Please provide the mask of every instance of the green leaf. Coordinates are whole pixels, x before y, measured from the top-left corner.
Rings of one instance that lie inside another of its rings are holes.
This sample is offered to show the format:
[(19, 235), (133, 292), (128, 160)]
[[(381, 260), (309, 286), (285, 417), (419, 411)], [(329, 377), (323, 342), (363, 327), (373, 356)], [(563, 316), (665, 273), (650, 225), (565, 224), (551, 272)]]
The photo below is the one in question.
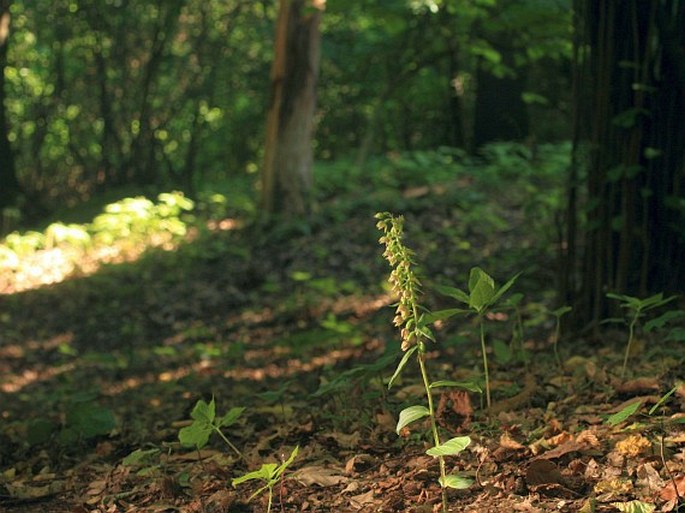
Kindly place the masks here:
[(274, 475), (274, 473), (278, 466), (276, 463), (265, 463), (257, 470), (248, 473), (232, 480), (232, 486), (236, 487), (238, 485), (251, 480), (259, 480), (270, 481)]
[(467, 309), (453, 308), (451, 309), (446, 309), (428, 313), (424, 317), (424, 322), (427, 324), (431, 324), (437, 321), (441, 320), (445, 320), (450, 318), (458, 314), (467, 314), (472, 312)]
[(199, 421), (204, 422), (211, 424), (214, 420), (216, 415), (215, 408), (215, 401), (213, 397), (210, 402), (211, 403), (206, 403), (203, 399), (198, 400), (196, 404), (191, 413), (191, 418), (195, 419)]
[(471, 274), (469, 280), (470, 297), (469, 298), (469, 306), (478, 312), (481, 313), (490, 305), (495, 295), (494, 280), (486, 273), (479, 268), (475, 268), (471, 270)]
[(439, 478), (440, 485), (444, 488), (463, 489), (467, 489), (473, 484), (473, 480), (456, 475), (446, 475), (443, 481), (442, 477)]
[(206, 422), (198, 421), (194, 421), (191, 425), (180, 429), (178, 436), (181, 445), (188, 447), (194, 447), (198, 449), (202, 449), (207, 444), (213, 429), (212, 425)]
[(552, 315), (556, 317), (560, 317), (569, 312), (573, 310), (571, 306), (563, 306), (551, 312)]
[(517, 279), (521, 274), (520, 272), (515, 275), (500, 288), (495, 294), (490, 301), (490, 304), (494, 304), (511, 288)]
[(154, 456), (160, 453), (159, 449), (155, 448), (147, 450), (137, 449), (131, 453), (122, 460), (122, 464), (126, 466), (133, 466), (147, 463)]
[(401, 411), (399, 417), (398, 423), (396, 429), (396, 433), (399, 434), (402, 428), (413, 422), (429, 415), (430, 414), (429, 410), (424, 406), (420, 405), (416, 405), (407, 408)]
[(455, 437), (440, 445), (431, 448), (426, 451), (426, 454), (436, 457), (439, 456), (446, 456), (459, 454), (461, 452), (470, 444), (471, 440), (467, 435), (462, 437)]
[(619, 424), (624, 421), (635, 413), (639, 409), (642, 404), (642, 400), (638, 400), (625, 407), (620, 411), (614, 414), (607, 418), (606, 423), (613, 427)]
[(650, 332), (655, 329), (661, 329), (667, 324), (674, 320), (680, 319), (685, 315), (685, 311), (679, 310), (672, 310), (666, 312), (660, 316), (645, 323), (644, 328), (644, 332)]
[(244, 407), (234, 407), (229, 410), (217, 423), (217, 427), (224, 427), (229, 426), (235, 423), (240, 416), (241, 416), (245, 409)]
[(406, 365), (409, 359), (414, 352), (418, 350), (418, 345), (415, 345), (405, 352), (394, 373), (390, 379), (388, 383), (388, 389), (390, 389), (395, 380), (398, 378), (401, 372)]
[(294, 460), (297, 456), (299, 452), (299, 446), (296, 446), (291, 453), (287, 460), (283, 461), (279, 467), (275, 470), (273, 478), (279, 478), (286, 469)]
[(454, 287), (437, 285), (434, 289), (439, 293), (446, 296), (451, 297), (465, 304), (469, 305), (469, 298), (468, 294), (460, 289)]
[(449, 387), (462, 388), (469, 391), (473, 392), (482, 393), (482, 390), (478, 384), (474, 382), (468, 381), (460, 381), (442, 380), (432, 382), (429, 386), (430, 389), (444, 387)]
[(672, 389), (662, 396), (656, 404), (650, 409), (648, 413), (650, 416), (663, 404), (667, 401), (670, 396), (674, 394), (677, 389), (677, 386), (674, 386)]

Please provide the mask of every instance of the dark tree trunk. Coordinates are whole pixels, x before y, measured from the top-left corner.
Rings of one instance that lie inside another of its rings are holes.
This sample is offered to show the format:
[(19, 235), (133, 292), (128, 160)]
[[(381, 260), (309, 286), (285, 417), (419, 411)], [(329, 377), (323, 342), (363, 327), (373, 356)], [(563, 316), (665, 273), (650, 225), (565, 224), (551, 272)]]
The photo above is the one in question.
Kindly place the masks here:
[(15, 203), (20, 190), (20, 186), (17, 178), (14, 160), (9, 138), (9, 130), (5, 107), (5, 86), (4, 71), (7, 61), (7, 55), (10, 25), (10, 0), (0, 0), (0, 210)]
[(502, 42), (495, 42), (494, 47), (499, 53), (506, 70), (502, 73), (495, 74), (491, 66), (482, 59), (478, 66), (476, 76), (477, 86), (474, 113), (473, 144), (476, 149), (486, 143), (498, 141), (524, 140), (529, 134), (529, 118), (527, 108), (522, 96), (526, 83), (526, 77), (525, 68), (516, 68), (514, 56), (515, 50), (511, 42), (514, 38), (502, 36)]
[(272, 98), (267, 120), (265, 154), (262, 172), (262, 207), (266, 213), (278, 212), (290, 215), (304, 215), (310, 211), (310, 192), (312, 185), (312, 139), (320, 49), (320, 35), (319, 26), (325, 2), (321, 0), (280, 0), (276, 33), (275, 56), (271, 71), (272, 89)]
[[(593, 325), (607, 315), (606, 293), (611, 291), (640, 296), (656, 292), (681, 292), (685, 290), (685, 130), (682, 117), (685, 110), (685, 4), (681, 2), (649, 0), (578, 0), (578, 28), (582, 30), (580, 45), (590, 47), (589, 57), (582, 63), (585, 82), (592, 84), (591, 94), (577, 98), (577, 112), (586, 113), (584, 102), (589, 102), (589, 131), (584, 132), (590, 148), (589, 169), (586, 181), (586, 228), (583, 251), (576, 251), (575, 229), (571, 223), (567, 235), (567, 251), (577, 253), (581, 264), (580, 286), (569, 293), (580, 321)], [(581, 115), (576, 123), (582, 123), (585, 116)]]

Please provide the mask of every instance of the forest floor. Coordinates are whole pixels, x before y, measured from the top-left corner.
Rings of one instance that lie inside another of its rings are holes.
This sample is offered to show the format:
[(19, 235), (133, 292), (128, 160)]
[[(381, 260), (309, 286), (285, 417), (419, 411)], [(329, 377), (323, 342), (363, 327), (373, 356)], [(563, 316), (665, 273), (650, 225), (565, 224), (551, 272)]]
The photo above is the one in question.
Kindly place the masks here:
[[(501, 311), (487, 320), (494, 405), (488, 412), (480, 394), (446, 389), (434, 394), (442, 438), (469, 435), (472, 442), (459, 456), (447, 458), (447, 467), (474, 481), (468, 489), (447, 491), (450, 512), (545, 512), (676, 511), (685, 496), (684, 347), (654, 333), (637, 341), (624, 379), (620, 375), (627, 330), (619, 324), (597, 335), (563, 337), (559, 344), (561, 367), (553, 353), (552, 284), (555, 280), (554, 245), (516, 199), (483, 202), (481, 196), (463, 199), (470, 183), (456, 182), (447, 186), (406, 189), (395, 198), (381, 194), (321, 208), (311, 224), (284, 223), (276, 229), (228, 223), (173, 251), (151, 251), (134, 263), (106, 266), (90, 276), (77, 277), (46, 287), (0, 296), (0, 512), (265, 512), (268, 493), (249, 498), (260, 487), (255, 480), (233, 487), (232, 480), (269, 462), (282, 463), (297, 446), (300, 452), (274, 487), (273, 512), (432, 512), (441, 509), (438, 460), (426, 454), (429, 429), (419, 421), (399, 437), (395, 432), (399, 410), (425, 401), (418, 372), (411, 364), (390, 391), (386, 385), (400, 356), (398, 336), (392, 324), (394, 300), (385, 284), (389, 269), (382, 258), (373, 213), (388, 208), (406, 215), (407, 243), (414, 248), (424, 282), (425, 303), (430, 309), (454, 306), (432, 291), (435, 283), (464, 287), (469, 267), (480, 264), (501, 283), (520, 270), (524, 272), (511, 291), (525, 293), (519, 326), (516, 311)], [(466, 316), (438, 324), (427, 362), (432, 379), (480, 380), (482, 369), (476, 323)], [(215, 399), (217, 419), (234, 407), (246, 408), (236, 422), (221, 429), (240, 453), (241, 458), (216, 435), (200, 450), (180, 446), (178, 432), (189, 426), (196, 401)], [(524, 331), (511, 349), (512, 330), (518, 326)]]

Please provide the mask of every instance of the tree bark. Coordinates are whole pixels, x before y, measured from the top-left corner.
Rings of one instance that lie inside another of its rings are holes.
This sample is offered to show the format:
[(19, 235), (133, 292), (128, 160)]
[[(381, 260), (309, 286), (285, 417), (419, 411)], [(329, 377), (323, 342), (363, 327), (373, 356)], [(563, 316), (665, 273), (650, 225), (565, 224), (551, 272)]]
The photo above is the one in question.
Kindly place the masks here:
[(280, 0), (279, 11), (276, 30), (275, 55), (271, 70), (272, 98), (267, 118), (265, 152), (262, 173), (262, 208), (266, 214), (279, 213), (297, 216), (306, 215), (310, 209), (310, 197), (313, 180), (312, 165), (313, 158), (312, 143), (316, 97), (316, 87), (320, 56), (320, 22), (326, 0)]
[[(581, 266), (580, 286), (568, 296), (575, 305), (578, 321), (593, 325), (608, 315), (607, 292), (617, 292), (637, 296), (660, 292), (681, 292), (685, 290), (685, 128), (681, 120), (685, 108), (685, 35), (681, 29), (685, 20), (685, 4), (671, 1), (633, 0), (618, 3), (613, 0), (578, 0), (582, 13), (576, 27), (582, 32), (578, 45), (590, 47), (582, 74), (590, 94), (577, 97), (578, 124), (588, 119), (590, 128), (583, 133), (590, 149), (589, 168), (584, 190), (586, 227), (583, 247), (576, 248), (574, 217), (580, 213), (570, 211), (567, 238), (567, 255), (578, 256)], [(574, 266), (568, 265), (567, 272), (572, 272)], [(566, 286), (574, 281), (565, 279)], [(586, 101), (591, 109), (585, 110)]]
[(4, 70), (7, 63), (7, 56), (10, 26), (10, 0), (0, 0), (0, 210), (15, 203), (18, 195), (21, 190), (16, 174), (15, 162), (9, 138), (9, 128), (6, 115), (5, 104), (5, 85)]

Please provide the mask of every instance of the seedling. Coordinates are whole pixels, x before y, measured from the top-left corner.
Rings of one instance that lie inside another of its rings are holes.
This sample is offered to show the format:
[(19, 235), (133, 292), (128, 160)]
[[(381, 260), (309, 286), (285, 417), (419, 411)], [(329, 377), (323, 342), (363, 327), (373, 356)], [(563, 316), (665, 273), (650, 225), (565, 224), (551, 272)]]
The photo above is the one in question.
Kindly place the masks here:
[(268, 463), (262, 464), (258, 470), (250, 472), (240, 477), (233, 479), (232, 484), (235, 488), (238, 485), (251, 480), (262, 480), (265, 484), (252, 494), (248, 500), (252, 500), (256, 496), (268, 489), (268, 500), (267, 513), (270, 513), (273, 500), (273, 489), (276, 484), (282, 480), (284, 472), (287, 468), (295, 459), (299, 451), (299, 446), (296, 446), (290, 455), (288, 459), (284, 461), (279, 465), (275, 463)]
[(181, 429), (178, 435), (179, 440), (182, 445), (188, 447), (194, 447), (198, 450), (202, 449), (208, 442), (212, 433), (216, 433), (241, 459), (245, 460), (244, 455), (228, 439), (222, 431), (222, 428), (227, 427), (235, 423), (246, 408), (240, 407), (231, 408), (223, 417), (216, 418), (216, 408), (214, 398), (208, 403), (202, 400), (198, 400), (191, 413), (192, 424)]
[[(628, 320), (627, 320), (629, 332), (621, 373), (621, 378), (624, 377), (630, 352), (635, 336), (636, 329), (640, 319), (645, 316), (645, 312), (662, 306), (675, 299), (678, 296), (672, 296), (668, 298), (663, 298), (663, 293), (659, 293), (644, 299), (641, 299), (631, 296), (613, 293), (607, 293), (607, 298), (619, 300), (622, 308), (627, 309), (628, 315)], [(617, 321), (626, 323), (626, 319), (608, 319), (604, 322), (612, 322)]]
[(513, 285), (520, 274), (519, 272), (497, 290), (493, 278), (479, 267), (473, 267), (470, 272), (468, 283), (469, 293), (454, 287), (441, 286), (437, 290), (441, 293), (467, 305), (467, 309), (458, 308), (445, 310), (433, 314), (434, 318), (446, 319), (454, 315), (475, 313), (478, 319), (484, 373), (486, 388), (486, 405), (489, 410), (491, 406), (491, 398), (488, 363), (485, 338), (484, 320), (487, 314), (498, 302), (501, 298)]
[(562, 367), (562, 363), (560, 357), (558, 353), (558, 343), (560, 339), (561, 335), (561, 317), (572, 310), (572, 307), (568, 306), (564, 306), (550, 312), (555, 318), (555, 328), (553, 344), (553, 349), (555, 358), (557, 363), (560, 368)]
[(426, 396), (427, 405), (413, 405), (400, 412), (396, 430), (398, 436), (406, 426), (422, 418), (429, 417), (434, 446), (428, 450), (427, 454), (438, 458), (440, 471), (439, 482), (442, 488), (442, 512), (447, 513), (447, 488), (463, 489), (470, 487), (471, 481), (458, 475), (448, 475), (446, 471), (445, 456), (457, 455), (469, 445), (471, 439), (467, 436), (457, 437), (442, 443), (437, 425), (431, 389), (439, 387), (460, 387), (481, 391), (472, 384), (452, 381), (444, 381), (430, 382), (426, 366), (426, 343), (436, 341), (428, 324), (438, 319), (419, 304), (421, 285), (413, 269), (414, 265), (413, 252), (403, 244), (403, 216), (396, 217), (388, 213), (379, 213), (374, 216), (378, 219), (377, 227), (383, 234), (379, 242), (385, 246), (384, 257), (389, 263), (392, 269), (388, 280), (394, 292), (399, 298), (393, 323), (400, 330), (401, 340), (401, 348), (404, 354), (388, 384), (388, 389), (392, 386), (412, 357), (416, 356)]

